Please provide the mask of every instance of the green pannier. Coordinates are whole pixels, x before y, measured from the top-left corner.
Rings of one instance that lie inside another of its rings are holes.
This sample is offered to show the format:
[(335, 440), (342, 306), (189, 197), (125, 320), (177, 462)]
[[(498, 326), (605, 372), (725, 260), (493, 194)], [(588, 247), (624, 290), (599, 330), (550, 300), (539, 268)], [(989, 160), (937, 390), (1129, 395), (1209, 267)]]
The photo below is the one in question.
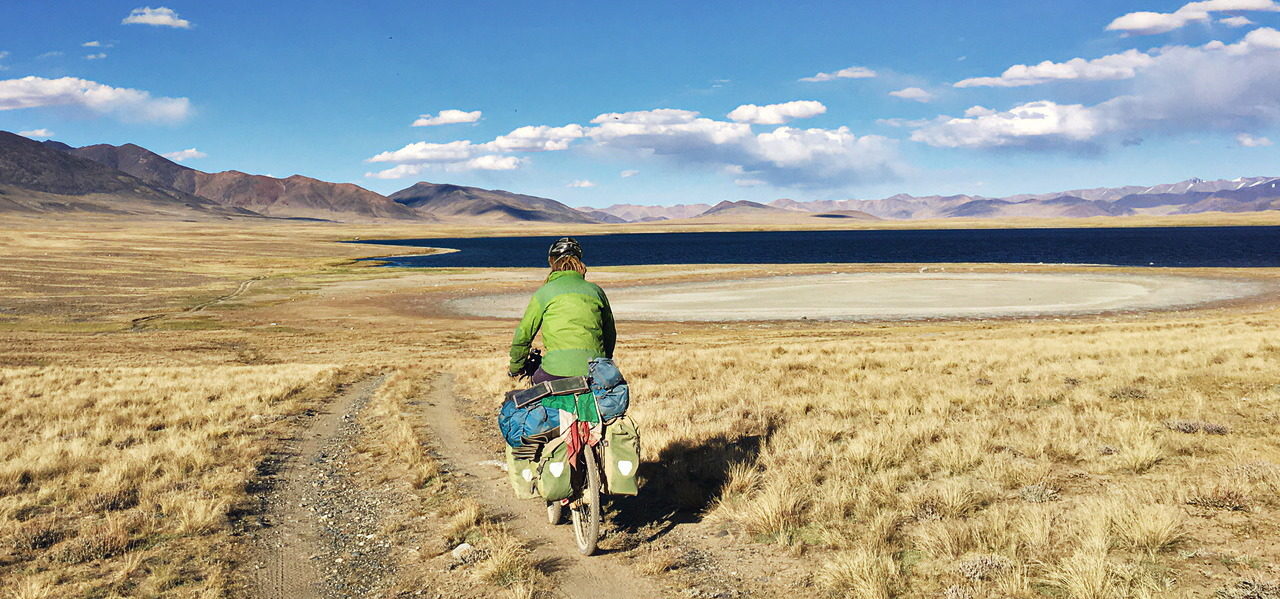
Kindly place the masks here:
[(508, 470), (508, 477), (517, 497), (521, 499), (530, 499), (538, 497), (536, 486), (536, 481), (538, 469), (538, 464), (531, 460), (518, 458), (514, 455), (512, 447), (507, 446), (506, 451)]
[(567, 459), (567, 447), (562, 437), (544, 447), (537, 478), (537, 489), (546, 501), (555, 501), (569, 497), (572, 489), (570, 468)]
[(634, 422), (628, 416), (622, 416), (605, 425), (603, 455), (607, 493), (618, 495), (638, 495), (637, 473), (640, 462), (640, 442), (638, 430)]

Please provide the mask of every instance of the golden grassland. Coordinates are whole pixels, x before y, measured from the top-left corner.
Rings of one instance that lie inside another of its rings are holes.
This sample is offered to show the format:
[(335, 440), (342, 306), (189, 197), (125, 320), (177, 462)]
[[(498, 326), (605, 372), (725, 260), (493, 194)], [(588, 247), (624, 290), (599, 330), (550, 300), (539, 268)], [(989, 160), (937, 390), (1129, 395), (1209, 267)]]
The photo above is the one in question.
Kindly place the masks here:
[[(1263, 304), (1204, 310), (1062, 319), (920, 323), (620, 324), (619, 363), (631, 381), (645, 452), (643, 499), (695, 514), (739, 544), (777, 549), (779, 562), (802, 564), (803, 572), (775, 588), (844, 597), (1206, 597), (1242, 582), (1275, 583), (1280, 562), (1280, 309)], [(359, 457), (379, 478), (417, 497), (418, 535), (435, 536), (421, 564), (456, 540), (484, 543), (488, 558), (469, 571), (475, 582), (525, 597), (547, 582), (518, 539), (452, 484), (423, 448), (432, 439), (413, 407), (437, 372), (453, 372), (474, 413), (488, 418), (509, 382), (502, 374), (511, 322), (439, 316), (431, 299), (536, 285), (537, 274), (504, 284), (490, 271), (413, 272), (369, 268), (351, 259), (379, 253), (377, 247), (330, 243), (340, 238), (473, 235), (481, 229), (275, 224), (101, 222), (92, 226), (14, 220), (0, 226), (0, 462), (0, 591), (19, 597), (210, 597), (242, 595), (245, 545), (236, 528), (237, 512), (253, 508), (248, 482), (263, 459), (296, 424), (293, 416), (323, 403), (342, 382), (375, 370), (389, 376), (362, 416), (369, 433)], [(638, 562), (647, 575), (679, 578), (680, 559), (658, 552)], [(598, 270), (620, 284), (661, 277), (652, 268)], [(426, 568), (407, 558), (400, 585), (423, 584)], [(727, 267), (706, 276), (737, 276), (759, 269)]]

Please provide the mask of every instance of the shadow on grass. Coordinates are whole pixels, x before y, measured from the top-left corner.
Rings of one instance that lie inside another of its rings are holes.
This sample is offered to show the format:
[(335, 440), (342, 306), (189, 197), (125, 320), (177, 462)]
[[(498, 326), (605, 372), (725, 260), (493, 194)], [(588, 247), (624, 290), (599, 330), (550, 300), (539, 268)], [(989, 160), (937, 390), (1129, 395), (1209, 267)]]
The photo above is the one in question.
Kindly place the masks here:
[(641, 481), (639, 496), (614, 496), (610, 505), (613, 524), (624, 531), (643, 535), (646, 542), (661, 538), (679, 524), (697, 522), (718, 498), (733, 464), (754, 462), (772, 429), (762, 435), (734, 436), (721, 435), (697, 441), (681, 441), (670, 444), (652, 461), (643, 462), (638, 475)]

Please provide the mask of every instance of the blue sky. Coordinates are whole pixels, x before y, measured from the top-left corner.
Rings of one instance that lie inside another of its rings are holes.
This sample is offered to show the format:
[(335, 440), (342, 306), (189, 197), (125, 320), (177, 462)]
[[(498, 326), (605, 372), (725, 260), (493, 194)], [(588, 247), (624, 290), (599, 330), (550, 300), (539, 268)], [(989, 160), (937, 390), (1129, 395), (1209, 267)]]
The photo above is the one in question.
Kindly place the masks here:
[(169, 2), (149, 4), (98, 1), (6, 3), (0, 9), (0, 128), (78, 145), (131, 142), (180, 157), (191, 167), (352, 182), (386, 194), (426, 179), (548, 196), (573, 205), (713, 203), (723, 200), (880, 198), (894, 193), (999, 195), (1204, 178), (1279, 175), (1280, 61), (1280, 6), (1271, 0), (1211, 0), (1196, 2), (823, 2), (645, 3), (381, 2), (370, 8), (347, 2)]

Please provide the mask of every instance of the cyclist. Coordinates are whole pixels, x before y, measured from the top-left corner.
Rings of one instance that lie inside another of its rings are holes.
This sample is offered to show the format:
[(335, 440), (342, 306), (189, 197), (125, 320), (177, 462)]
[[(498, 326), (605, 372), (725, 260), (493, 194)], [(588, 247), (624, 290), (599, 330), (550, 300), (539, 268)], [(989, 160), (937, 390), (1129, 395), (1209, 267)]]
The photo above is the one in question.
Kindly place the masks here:
[[(553, 242), (548, 251), (548, 263), (551, 271), (545, 282), (533, 295), (520, 323), (516, 328), (510, 350), (509, 376), (515, 377), (530, 373), (533, 384), (561, 378), (588, 375), (588, 360), (599, 357), (612, 358), (616, 341), (615, 323), (607, 297), (602, 288), (584, 279), (587, 269), (583, 261), (582, 247), (574, 238), (566, 237)], [(546, 352), (540, 366), (532, 373), (525, 372), (532, 341), (540, 330)]]

